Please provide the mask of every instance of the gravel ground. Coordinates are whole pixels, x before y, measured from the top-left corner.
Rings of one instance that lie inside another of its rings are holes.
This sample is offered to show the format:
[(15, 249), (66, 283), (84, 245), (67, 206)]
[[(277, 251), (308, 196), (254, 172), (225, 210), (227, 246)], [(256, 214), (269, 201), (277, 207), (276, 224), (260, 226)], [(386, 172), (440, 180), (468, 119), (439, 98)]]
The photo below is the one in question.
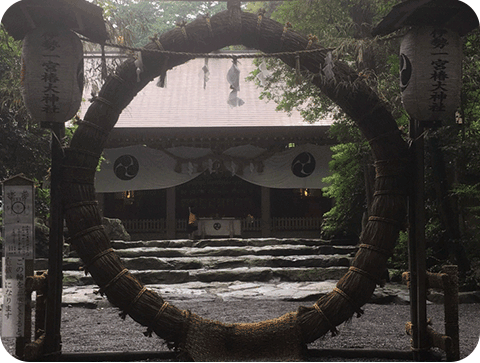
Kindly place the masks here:
[[(149, 351), (168, 350), (159, 338), (146, 338), (142, 333), (146, 330), (129, 318), (124, 321), (119, 318), (117, 309), (109, 307), (93, 309), (74, 307), (67, 307), (62, 310), (62, 332), (63, 352), (138, 351)], [(404, 325), (409, 319), (409, 305), (382, 305), (366, 304), (365, 313), (360, 319), (355, 318), (350, 322), (339, 326), (340, 334), (332, 339), (329, 335), (308, 346), (315, 349), (338, 348), (395, 349), (408, 351), (410, 347), (410, 338), (405, 333)], [(198, 301), (191, 299), (179, 301), (169, 301), (182, 309), (189, 309), (200, 316), (231, 323), (240, 322), (254, 322), (277, 317), (287, 312), (296, 310), (301, 303), (276, 300), (258, 300), (252, 301), (239, 299), (227, 301)], [(469, 356), (478, 344), (480, 335), (480, 304), (461, 304), (459, 309), (460, 321), (460, 337), (461, 359)], [(432, 318), (434, 330), (443, 331), (443, 305), (428, 304), (428, 317)], [(4, 344), (8, 351), (13, 351), (13, 339), (5, 339)], [(333, 357), (322, 358), (327, 361), (338, 360)], [(311, 301), (303, 304), (311, 306)]]

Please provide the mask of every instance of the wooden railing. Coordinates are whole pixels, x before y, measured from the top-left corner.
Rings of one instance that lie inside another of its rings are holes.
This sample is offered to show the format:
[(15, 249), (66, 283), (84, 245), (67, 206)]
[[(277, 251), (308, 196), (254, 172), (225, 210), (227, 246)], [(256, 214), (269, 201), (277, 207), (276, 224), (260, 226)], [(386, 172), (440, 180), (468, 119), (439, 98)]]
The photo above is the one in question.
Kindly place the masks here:
[(166, 230), (166, 224), (165, 219), (137, 219), (133, 220), (123, 220), (122, 222), (125, 228), (129, 233), (148, 232), (160, 232)]
[[(322, 221), (322, 217), (274, 217), (272, 220), (272, 230), (290, 231), (301, 230), (320, 230)], [(165, 219), (137, 219), (135, 220), (122, 220), (123, 224), (128, 232), (131, 233), (166, 232), (166, 223)], [(249, 219), (247, 218), (242, 220), (242, 231), (261, 231), (261, 219)], [(176, 219), (176, 231), (186, 231), (187, 223), (187, 219)]]
[(242, 231), (260, 231), (261, 229), (261, 219), (257, 219), (245, 218), (246, 219), (242, 219)]
[(321, 228), (322, 218), (320, 217), (277, 217), (272, 219), (272, 229), (275, 230), (316, 230)]
[(187, 219), (177, 219), (176, 222), (176, 231), (183, 231), (181, 232), (187, 231), (187, 227), (188, 221)]

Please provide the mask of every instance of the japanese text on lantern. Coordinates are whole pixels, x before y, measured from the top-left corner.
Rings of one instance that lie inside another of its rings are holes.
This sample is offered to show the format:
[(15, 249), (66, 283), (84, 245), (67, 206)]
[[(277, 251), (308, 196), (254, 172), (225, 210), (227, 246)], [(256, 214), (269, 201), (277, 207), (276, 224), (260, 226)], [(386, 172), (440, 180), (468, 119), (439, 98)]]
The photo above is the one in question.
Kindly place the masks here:
[(434, 29), (431, 33), (431, 39), (430, 43), (432, 47), (431, 55), (438, 56), (438, 59), (431, 61), (432, 71), (430, 79), (432, 79), (432, 85), (430, 97), (431, 102), (429, 106), (429, 110), (435, 112), (444, 112), (446, 109), (444, 102), (448, 96), (447, 94), (448, 90), (446, 87), (448, 78), (447, 69), (447, 64), (450, 62), (444, 58), (450, 54), (444, 48), (449, 44), (448, 39), (444, 36), (449, 32), (445, 29)]
[(46, 113), (59, 113), (59, 108), (57, 104), (59, 100), (58, 81), (59, 83), (58, 72), (58, 68), (60, 64), (55, 60), (61, 57), (55, 52), (60, 45), (56, 38), (59, 35), (53, 31), (47, 31), (42, 35), (43, 41), (41, 44), (43, 50), (42, 55), (44, 60), (42, 64), (44, 72), (41, 76), (41, 79), (44, 83), (43, 96), (41, 101), (43, 102), (42, 111)]

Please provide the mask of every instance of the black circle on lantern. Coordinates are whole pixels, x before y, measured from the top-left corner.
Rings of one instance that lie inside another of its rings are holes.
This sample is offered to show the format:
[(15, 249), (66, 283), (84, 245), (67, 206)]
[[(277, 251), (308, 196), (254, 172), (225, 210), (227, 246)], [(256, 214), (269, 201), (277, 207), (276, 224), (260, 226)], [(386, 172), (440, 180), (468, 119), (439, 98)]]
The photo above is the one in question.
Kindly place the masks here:
[(401, 54), (400, 59), (400, 84), (401, 92), (403, 92), (407, 87), (409, 83), (410, 79), (412, 75), (412, 65), (409, 59), (405, 54)]
[(310, 176), (314, 171), (316, 166), (316, 162), (314, 157), (311, 153), (307, 152), (303, 152), (296, 156), (292, 163), (291, 169), (293, 174), (298, 177), (302, 178)]
[(134, 156), (130, 155), (122, 155), (116, 159), (113, 170), (115, 174), (119, 179), (124, 180), (130, 180), (136, 177), (138, 173), (139, 169), (139, 165), (138, 161)]

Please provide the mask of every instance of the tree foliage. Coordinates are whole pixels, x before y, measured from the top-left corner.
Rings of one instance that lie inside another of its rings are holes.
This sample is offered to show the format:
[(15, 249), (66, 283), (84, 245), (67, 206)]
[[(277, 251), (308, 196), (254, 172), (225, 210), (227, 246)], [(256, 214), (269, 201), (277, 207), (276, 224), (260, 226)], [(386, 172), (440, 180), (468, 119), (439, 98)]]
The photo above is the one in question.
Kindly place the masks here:
[[(36, 181), (37, 187), (41, 186), (43, 179), (47, 176), (50, 162), (50, 137), (47, 131), (39, 127), (29, 116), (22, 99), (20, 78), (21, 68), (20, 60), (21, 50), (21, 43), (8, 36), (3, 26), (0, 30), (0, 98), (1, 102), (0, 109), (0, 154), (2, 162), (0, 164), (0, 181), (21, 173), (32, 180)], [(41, 188), (37, 188), (36, 208), (38, 216), (46, 216), (48, 209), (48, 193), (45, 194)]]

